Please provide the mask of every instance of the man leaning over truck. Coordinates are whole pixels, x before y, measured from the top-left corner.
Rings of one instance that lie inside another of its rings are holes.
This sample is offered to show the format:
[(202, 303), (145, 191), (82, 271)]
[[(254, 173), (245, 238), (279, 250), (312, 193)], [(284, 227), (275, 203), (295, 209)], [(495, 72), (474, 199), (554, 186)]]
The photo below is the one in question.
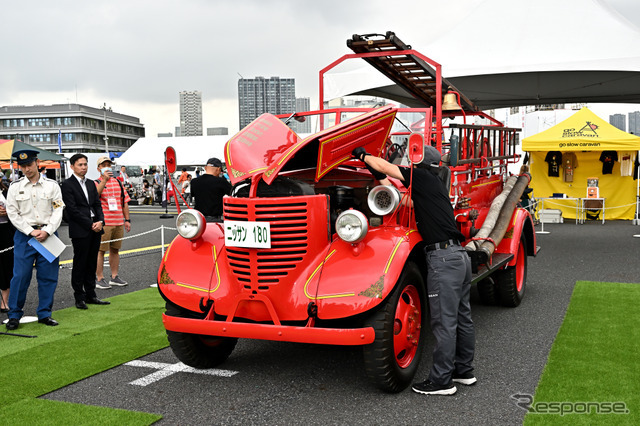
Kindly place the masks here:
[(412, 389), (416, 392), (429, 395), (454, 395), (457, 390), (453, 382), (471, 386), (477, 381), (473, 373), (473, 362), (475, 347), (475, 336), (470, 307), (471, 261), (465, 250), (460, 244), (465, 239), (456, 226), (453, 209), (446, 189), (439, 178), (432, 170), (439, 165), (441, 156), (438, 150), (427, 144), (424, 149), (424, 159), (413, 169), (413, 182), (411, 182), (411, 168), (399, 167), (366, 152), (365, 148), (358, 148), (353, 151), (353, 156), (364, 162), (366, 166), (379, 174), (374, 176), (380, 181), (384, 174), (399, 180), (407, 187), (412, 184), (412, 197), (418, 229), (425, 244), (425, 252), (427, 268), (427, 290), (431, 319), (431, 326), (436, 342), (433, 354), (433, 362), (427, 381), (413, 384)]

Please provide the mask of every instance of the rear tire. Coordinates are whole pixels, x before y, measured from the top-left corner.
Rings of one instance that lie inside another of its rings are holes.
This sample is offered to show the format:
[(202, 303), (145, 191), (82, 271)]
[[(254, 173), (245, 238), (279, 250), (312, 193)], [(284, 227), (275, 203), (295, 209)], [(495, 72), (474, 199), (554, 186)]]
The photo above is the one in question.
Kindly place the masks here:
[(520, 242), (516, 255), (516, 265), (509, 267), (505, 267), (503, 270), (496, 273), (498, 291), (500, 303), (506, 307), (517, 307), (523, 299), (526, 287), (527, 265), (527, 256), (526, 241), (524, 235), (521, 235)]
[(492, 277), (487, 277), (477, 283), (477, 288), (480, 299), (483, 304), (488, 305), (498, 305), (499, 297), (497, 287)]
[[(238, 338), (227, 338), (170, 331), (166, 331), (170, 346), (173, 352), (180, 361), (189, 366), (196, 368), (212, 368), (224, 362), (232, 352), (237, 343)], [(166, 303), (166, 314), (172, 316), (187, 318), (194, 317), (189, 312), (178, 307), (170, 303)]]
[(375, 331), (375, 339), (372, 344), (364, 346), (363, 350), (366, 373), (376, 386), (386, 392), (400, 392), (410, 384), (419, 366), (426, 337), (422, 327), (425, 323), (427, 306), (423, 280), (418, 268), (413, 262), (407, 262), (394, 290), (383, 306), (368, 319), (367, 324), (373, 327)]

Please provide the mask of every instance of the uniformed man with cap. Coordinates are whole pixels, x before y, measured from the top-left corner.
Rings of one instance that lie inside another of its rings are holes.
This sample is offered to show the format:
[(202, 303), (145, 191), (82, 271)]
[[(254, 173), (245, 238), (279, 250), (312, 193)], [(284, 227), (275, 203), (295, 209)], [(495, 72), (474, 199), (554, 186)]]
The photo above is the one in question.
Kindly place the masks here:
[(38, 287), (39, 302), (37, 310), (38, 322), (50, 326), (55, 326), (59, 324), (51, 317), (54, 294), (58, 281), (59, 259), (50, 262), (27, 242), (33, 238), (42, 243), (59, 228), (61, 223), (64, 204), (59, 185), (39, 172), (38, 152), (33, 150), (24, 150), (13, 153), (24, 176), (10, 185), (7, 196), (7, 213), (10, 220), (17, 230), (14, 235), (14, 268), (10, 288), (8, 321), (6, 325), (7, 330), (14, 330), (18, 328), (32, 276), (33, 265), (35, 264)]

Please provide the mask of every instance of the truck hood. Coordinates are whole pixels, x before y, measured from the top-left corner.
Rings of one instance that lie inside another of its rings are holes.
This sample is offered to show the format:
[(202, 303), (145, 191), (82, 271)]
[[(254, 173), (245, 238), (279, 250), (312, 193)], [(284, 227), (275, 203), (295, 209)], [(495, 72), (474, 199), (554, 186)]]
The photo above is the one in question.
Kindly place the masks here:
[(249, 178), (260, 177), (270, 185), (280, 172), (305, 168), (316, 168), (315, 181), (319, 180), (328, 172), (351, 158), (351, 153), (355, 148), (363, 147), (371, 154), (379, 156), (385, 145), (397, 111), (391, 105), (374, 110), (302, 139), (279, 119), (270, 113), (263, 114), (228, 141), (225, 147), (225, 160), (232, 185)]

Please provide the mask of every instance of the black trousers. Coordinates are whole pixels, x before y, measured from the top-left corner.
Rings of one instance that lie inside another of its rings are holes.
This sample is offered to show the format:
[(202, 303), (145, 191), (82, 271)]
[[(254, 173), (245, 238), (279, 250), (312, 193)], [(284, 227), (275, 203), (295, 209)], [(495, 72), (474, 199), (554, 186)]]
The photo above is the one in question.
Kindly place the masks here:
[(101, 241), (101, 234), (92, 231), (89, 236), (82, 238), (71, 238), (74, 251), (73, 266), (71, 277), (71, 282), (74, 293), (75, 301), (85, 301), (96, 297), (95, 286), (98, 249)]
[(431, 318), (431, 329), (436, 341), (433, 353), (433, 363), (429, 376), (429, 380), (439, 385), (447, 385), (451, 383), (453, 373), (463, 374), (472, 372), (475, 349), (475, 334), (470, 305), (471, 267), (471, 261), (464, 248), (457, 244), (444, 249), (426, 251), (426, 257), (428, 270), (427, 281), (428, 300)]

